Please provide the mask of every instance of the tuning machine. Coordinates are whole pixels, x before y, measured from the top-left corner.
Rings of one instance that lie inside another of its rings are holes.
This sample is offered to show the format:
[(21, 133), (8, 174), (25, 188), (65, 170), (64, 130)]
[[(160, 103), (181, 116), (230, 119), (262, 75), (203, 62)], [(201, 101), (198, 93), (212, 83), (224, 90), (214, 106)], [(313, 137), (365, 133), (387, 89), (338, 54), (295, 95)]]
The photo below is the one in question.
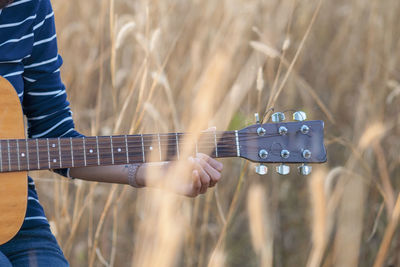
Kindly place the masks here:
[(254, 117), (255, 117), (256, 124), (260, 124), (260, 122), (259, 113), (254, 113)]
[(285, 114), (282, 112), (276, 112), (272, 114), (271, 117), (272, 122), (277, 123), (281, 122), (285, 120)]
[(307, 118), (307, 116), (305, 112), (303, 111), (297, 111), (293, 113), (293, 120), (301, 122), (301, 121), (305, 121)]
[(306, 164), (302, 164), (302, 165), (298, 167), (299, 173), (305, 176), (309, 175), (312, 171), (312, 166), (310, 166)]
[(260, 121), (259, 114), (257, 113), (254, 114), (255, 118), (256, 124), (258, 124), (261, 126), (257, 128), (257, 132), (258, 136), (264, 136), (266, 132), (265, 128), (262, 127)]
[(267, 166), (263, 165), (264, 164), (260, 164), (255, 167), (255, 172), (260, 175), (264, 175), (267, 174), (268, 170)]
[(280, 164), (280, 165), (276, 167), (276, 170), (278, 174), (283, 175), (288, 175), (290, 172), (290, 168), (289, 166), (284, 164)]

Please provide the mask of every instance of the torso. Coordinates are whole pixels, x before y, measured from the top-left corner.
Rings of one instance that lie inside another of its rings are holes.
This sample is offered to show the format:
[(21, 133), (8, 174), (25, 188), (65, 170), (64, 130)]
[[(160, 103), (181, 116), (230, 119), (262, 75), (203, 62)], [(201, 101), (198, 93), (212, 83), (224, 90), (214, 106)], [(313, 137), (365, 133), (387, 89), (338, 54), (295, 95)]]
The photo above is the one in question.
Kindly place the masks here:
[[(33, 46), (33, 30), (35, 18), (37, 2), (36, 0), (30, 1), (21, 0), (19, 1), (15, 1), (11, 6), (1, 10), (0, 17), (0, 75), (9, 80), (16, 90), (21, 101), (23, 100), (24, 84), (23, 74), (24, 70), (23, 60), (29, 57)], [(20, 7), (21, 5), (20, 12), (15, 12), (15, 9)]]

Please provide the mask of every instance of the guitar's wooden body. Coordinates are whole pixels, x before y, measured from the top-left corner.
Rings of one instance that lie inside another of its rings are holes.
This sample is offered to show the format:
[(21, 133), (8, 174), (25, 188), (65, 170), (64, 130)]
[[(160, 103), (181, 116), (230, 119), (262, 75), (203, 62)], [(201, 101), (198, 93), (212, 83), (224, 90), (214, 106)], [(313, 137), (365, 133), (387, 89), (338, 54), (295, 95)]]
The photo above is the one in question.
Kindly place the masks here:
[[(27, 171), (23, 172), (18, 172), (0, 173), (0, 245), (11, 239), (19, 230), (23, 222), (25, 216), (27, 203)], [(18, 96), (12, 85), (5, 79), (0, 77), (0, 134), (0, 139), (9, 139), (13, 138), (24, 139), (25, 136), (22, 110)]]

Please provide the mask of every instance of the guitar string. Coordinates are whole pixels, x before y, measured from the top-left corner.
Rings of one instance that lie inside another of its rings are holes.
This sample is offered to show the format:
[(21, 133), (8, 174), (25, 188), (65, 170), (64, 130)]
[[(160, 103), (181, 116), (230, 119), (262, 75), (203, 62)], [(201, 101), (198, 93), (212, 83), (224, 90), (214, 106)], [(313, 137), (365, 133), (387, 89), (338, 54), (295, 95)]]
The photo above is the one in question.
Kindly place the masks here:
[[(223, 156), (232, 153), (234, 153), (236, 149), (235, 145), (231, 143), (225, 144), (218, 143), (217, 151)], [(139, 157), (143, 153), (142, 148), (130, 148), (130, 150), (128, 146), (129, 154), (129, 158), (133, 156), (137, 153)], [(201, 150), (211, 150), (216, 149), (214, 143), (207, 143), (212, 145), (208, 146), (201, 144), (197, 147)], [(81, 147), (75, 147), (74, 152), (78, 158), (80, 153), (83, 156), (85, 150)], [(175, 144), (167, 144), (168, 148), (171, 147), (175, 149), (168, 149), (166, 154), (168, 157), (169, 153), (167, 152), (176, 152), (177, 150)], [(113, 155), (107, 151), (101, 153), (103, 158), (109, 157)], [(109, 150), (112, 146), (105, 146), (107, 147), (100, 146), (98, 150)], [(47, 145), (42, 145), (44, 146), (39, 146), (39, 150), (45, 148), (46, 153), (48, 149)], [(45, 159), (39, 158), (39, 160), (47, 162), (48, 160), (48, 155)], [(15, 160), (14, 155), (11, 160), (13, 164)], [(151, 146), (146, 145), (145, 150)], [(38, 161), (36, 157), (36, 160), (31, 160), (30, 162)], [(51, 152), (57, 153), (57, 151), (53, 151)], [(61, 150), (64, 148), (61, 146)], [(67, 151), (71, 151), (68, 148)], [(87, 152), (86, 155), (90, 155)], [(14, 150), (10, 152), (15, 152)], [(34, 153), (33, 151), (29, 153)], [(65, 162), (67, 161), (62, 161)]]
[[(235, 148), (237, 139), (233, 138), (228, 139), (224, 138), (224, 139), (217, 140), (217, 150), (224, 147), (230, 147)], [(197, 142), (198, 147), (205, 148), (215, 147), (215, 141), (206, 140), (208, 141), (203, 141)], [(176, 147), (176, 140), (170, 139), (166, 140), (160, 141), (162, 147)], [(128, 143), (128, 148), (135, 149), (132, 146), (142, 147), (142, 142), (130, 141), (128, 140), (127, 145)], [(111, 143), (105, 143), (99, 140), (99, 144), (98, 149), (111, 149)], [(178, 145), (194, 145), (197, 143), (192, 141), (186, 140), (179, 140)], [(66, 144), (61, 144), (61, 146), (56, 145), (55, 147), (50, 147), (49, 150), (57, 150), (56, 153), (59, 147), (64, 148), (68, 148), (70, 151), (70, 143)], [(240, 139), (240, 143), (247, 142), (260, 139), (258, 137), (248, 137)], [(148, 139), (145, 145), (144, 143), (144, 147), (157, 147), (156, 141), (152, 140), (150, 144), (148, 144)], [(47, 144), (39, 144), (39, 150), (44, 148), (47, 152), (48, 147)], [(75, 144), (74, 150), (83, 147), (78, 144)], [(120, 146), (124, 148), (125, 142)], [(119, 146), (113, 145), (114, 148)], [(11, 151), (16, 150), (14, 147)], [(90, 146), (87, 141), (86, 144)], [(273, 137), (272, 135), (267, 137)], [(35, 142), (33, 141), (27, 141), (30, 142)]]
[[(207, 134), (214, 139), (214, 142), (208, 142), (211, 140), (198, 140), (198, 146), (201, 150), (208, 149), (218, 149), (218, 152), (222, 154), (231, 153), (233, 154), (236, 147), (236, 143), (237, 141), (236, 136), (227, 136), (227, 133), (234, 133), (232, 132), (225, 132), (225, 135), (222, 135), (217, 142), (217, 148), (215, 146), (215, 134), (211, 133)], [(167, 137), (167, 140), (164, 139), (161, 141), (163, 142), (162, 146), (172, 147), (176, 148), (176, 134), (160, 134), (160, 137)], [(238, 133), (242, 137), (239, 141), (243, 142), (250, 141), (257, 139), (261, 137), (252, 133)], [(133, 135), (129, 135), (127, 140), (129, 145), (141, 143), (142, 136)], [(134, 156), (137, 152), (138, 158), (143, 153), (142, 148), (139, 149), (128, 146), (130, 157)], [(146, 142), (151, 141), (153, 144), (153, 137), (157, 136), (150, 134), (148, 135), (143, 135), (143, 140)], [(179, 144), (189, 143), (191, 144), (195, 143), (186, 139), (177, 140)], [(119, 140), (117, 138), (125, 138), (125, 136), (114, 136), (115, 142), (125, 143), (125, 141)], [(107, 153), (102, 152), (102, 158), (106, 159), (112, 156), (109, 152)], [(98, 149), (110, 149), (112, 145), (103, 144)], [(60, 145), (55, 150), (63, 149), (63, 147), (70, 147), (69, 143)], [(264, 138), (276, 136), (281, 136), (278, 134), (268, 134), (263, 136)], [(35, 142), (35, 139), (18, 139), (18, 140), (30, 142)], [(82, 151), (84, 149), (75, 147), (74, 151), (77, 153)], [(48, 145), (39, 145), (39, 150), (43, 148), (48, 149)], [(152, 145), (145, 144), (144, 148), (150, 148)], [(140, 139), (140, 141), (133, 141), (132, 137)], [(87, 142), (88, 141), (95, 137), (86, 137)], [(181, 134), (181, 136), (187, 137), (190, 134)], [(203, 133), (200, 137), (209, 137)], [(49, 141), (56, 141), (57, 139), (50, 138)], [(80, 137), (72, 139), (78, 140), (83, 139)], [(37, 139), (43, 142), (48, 139)], [(169, 148), (166, 156), (171, 150)], [(168, 144), (163, 144), (166, 140)], [(147, 140), (150, 136), (151, 140)], [(14, 162), (14, 159), (10, 160)], [(17, 142), (16, 139), (13, 141)], [(46, 163), (48, 160), (47, 156)]]
[[(141, 150), (136, 152), (130, 153), (130, 161), (136, 163), (142, 163), (142, 154)], [(146, 162), (153, 162), (169, 160), (175, 160), (177, 159), (173, 156), (176, 156), (176, 154), (172, 154), (174, 155), (164, 155), (164, 158), (160, 160), (159, 161), (157, 157), (152, 158), (151, 156), (150, 161), (147, 160)], [(103, 165), (107, 164), (112, 165), (111, 162), (103, 162), (112, 158), (111, 153), (104, 153), (106, 154), (102, 154), (103, 163), (101, 164)], [(236, 154), (231, 151), (227, 151), (232, 153), (228, 155), (223, 153), (227, 152), (225, 151), (221, 151), (220, 153), (222, 157), (232, 157), (232, 156), (236, 157)], [(116, 158), (118, 163), (113, 165), (123, 164), (126, 164), (126, 160), (125, 157), (121, 157), (123, 158)], [(12, 160), (11, 163), (12, 168), (7, 171), (17, 171), (16, 162), (15, 160)], [(82, 161), (83, 157), (83, 153), (82, 155), (76, 154), (75, 160), (73, 161)], [(72, 160), (64, 160), (62, 163), (68, 165), (64, 167), (70, 167), (72, 166), (68, 166), (71, 161), (72, 163)], [(59, 163), (51, 163), (51, 168), (55, 168), (59, 167)], [(39, 161), (42, 162), (48, 163), (48, 160), (39, 158)], [(99, 164), (88, 162), (91, 163), (86, 165), (88, 166), (96, 166)], [(38, 168), (31, 168), (27, 170), (37, 170)], [(49, 169), (49, 168), (42, 166), (45, 168), (39, 168), (41, 169)], [(212, 157), (215, 155), (211, 155)], [(168, 157), (172, 156), (172, 158)], [(25, 166), (24, 164), (21, 166)], [(279, 155), (279, 153), (276, 154)], [(4, 172), (6, 172), (5, 169)]]

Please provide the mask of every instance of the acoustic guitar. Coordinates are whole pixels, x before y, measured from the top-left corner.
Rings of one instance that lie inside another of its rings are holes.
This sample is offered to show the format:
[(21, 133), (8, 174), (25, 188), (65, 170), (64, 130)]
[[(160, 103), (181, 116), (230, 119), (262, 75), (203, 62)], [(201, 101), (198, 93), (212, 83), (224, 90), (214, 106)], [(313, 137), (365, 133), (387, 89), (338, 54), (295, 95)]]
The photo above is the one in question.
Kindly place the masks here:
[[(141, 163), (153, 161), (164, 161), (179, 160), (182, 149), (189, 139), (190, 133), (145, 134), (135, 135), (101, 136), (70, 138), (50, 138), (26, 139), (25, 134), (23, 116), (20, 101), (14, 88), (8, 81), (0, 76), (0, 227), (0, 244), (7, 242), (17, 233), (23, 222), (27, 205), (27, 172), (31, 170), (42, 170), (79, 167)], [(234, 157), (240, 157), (261, 164), (256, 167), (256, 172), (261, 175), (267, 173), (267, 167), (262, 163), (281, 163), (276, 168), (279, 174), (288, 174), (290, 169), (287, 163), (298, 163), (303, 164), (298, 168), (301, 174), (306, 175), (311, 172), (311, 166), (307, 163), (321, 163), (326, 161), (326, 155), (323, 132), (324, 125), (322, 121), (305, 121), (305, 112), (296, 112), (293, 117), (298, 121), (290, 122), (283, 122), (284, 113), (276, 113), (272, 115), (272, 123), (261, 124), (260, 122), (240, 130), (219, 132), (203, 132), (193, 146), (193, 152), (204, 152), (215, 158)]]

